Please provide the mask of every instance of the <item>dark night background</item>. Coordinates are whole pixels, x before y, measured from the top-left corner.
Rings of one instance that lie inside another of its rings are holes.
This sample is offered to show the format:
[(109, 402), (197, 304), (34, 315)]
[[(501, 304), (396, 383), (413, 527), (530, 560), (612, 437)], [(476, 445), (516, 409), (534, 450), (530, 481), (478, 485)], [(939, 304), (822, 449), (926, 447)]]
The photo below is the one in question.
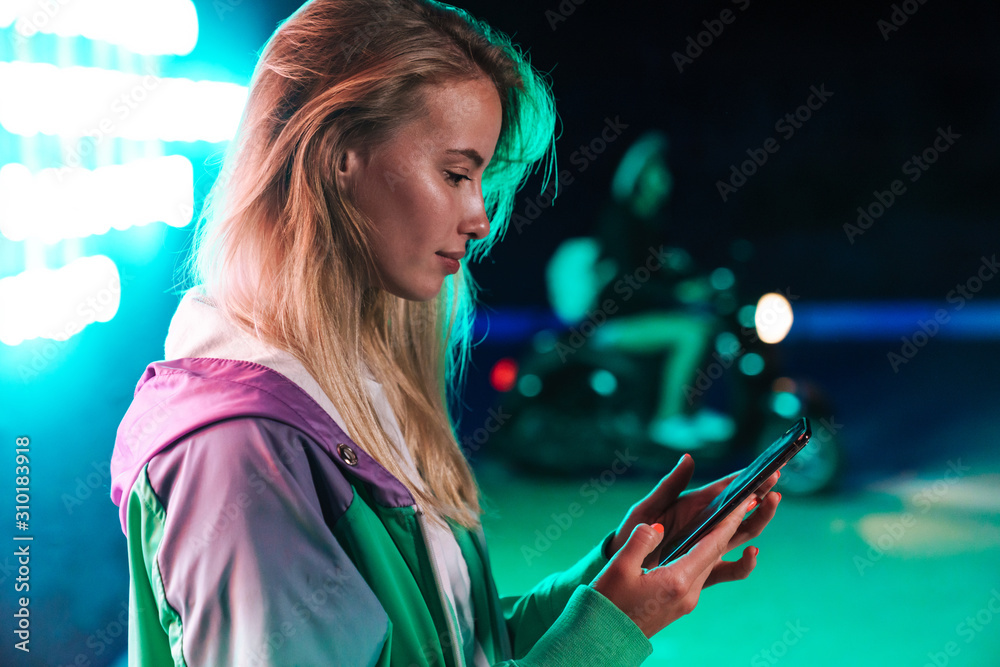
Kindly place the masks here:
[[(819, 2), (604, 3), (548, 3), (467, 2), (460, 5), (511, 36), (529, 53), (536, 68), (551, 75), (563, 132), (556, 145), (560, 169), (570, 169), (578, 179), (533, 224), (509, 235), (474, 273), (488, 291), (483, 300), (492, 305), (543, 305), (542, 268), (560, 239), (592, 230), (594, 210), (603, 203), (614, 168), (627, 145), (647, 129), (662, 128), (671, 139), (670, 163), (675, 179), (669, 238), (708, 267), (727, 260), (728, 240), (746, 237), (759, 249), (747, 271), (765, 290), (792, 283), (811, 299), (939, 299), (1000, 245), (995, 161), (1000, 103), (1000, 9), (995, 2), (927, 2), (885, 41), (877, 23), (893, 14), (891, 3)], [(204, 52), (218, 65), (245, 79), (253, 69), (254, 50), (298, 3), (270, 2), (266, 9), (246, 3), (220, 14), (207, 8), (200, 15), (203, 35), (191, 59)], [(896, 178), (903, 178), (908, 190), (874, 226), (850, 243), (842, 227)], [(747, 183), (723, 203), (715, 184), (773, 135), (782, 145)], [(939, 128), (951, 128), (962, 137), (914, 184), (901, 174), (902, 163), (931, 145)], [(629, 128), (581, 174), (569, 159), (573, 152), (599, 135), (606, 118), (620, 118)], [(774, 123), (806, 102), (811, 86), (826, 86), (832, 97), (787, 142), (774, 130)], [(736, 18), (680, 73), (672, 57), (727, 8)], [(540, 192), (537, 179), (522, 191), (517, 212), (524, 209), (523, 197)]]

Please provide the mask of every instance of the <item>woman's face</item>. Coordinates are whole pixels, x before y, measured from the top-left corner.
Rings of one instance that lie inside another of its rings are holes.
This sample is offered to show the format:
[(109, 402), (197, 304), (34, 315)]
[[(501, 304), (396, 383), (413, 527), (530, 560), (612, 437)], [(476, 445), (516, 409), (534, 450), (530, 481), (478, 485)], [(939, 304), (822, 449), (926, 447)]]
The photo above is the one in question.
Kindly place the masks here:
[(354, 204), (373, 221), (378, 235), (373, 244), (380, 286), (398, 297), (424, 302), (438, 296), (445, 276), (457, 271), (468, 241), (488, 236), (489, 228), (482, 192), (482, 176), (493, 155), (501, 128), (501, 104), (495, 87), (486, 80), (478, 79), (428, 86), (423, 90), (427, 114), (403, 127), (396, 136), (369, 156), (349, 150), (337, 173), (341, 188), (353, 193)]

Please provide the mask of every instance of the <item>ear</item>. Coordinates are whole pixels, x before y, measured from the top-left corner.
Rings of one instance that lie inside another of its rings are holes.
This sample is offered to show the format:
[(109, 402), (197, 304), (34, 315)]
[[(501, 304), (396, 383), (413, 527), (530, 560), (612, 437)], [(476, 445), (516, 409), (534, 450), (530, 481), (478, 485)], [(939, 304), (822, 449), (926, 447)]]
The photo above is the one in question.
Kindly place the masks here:
[(338, 187), (342, 192), (350, 192), (355, 184), (364, 165), (360, 155), (356, 150), (349, 149), (340, 155), (336, 167), (336, 176)]

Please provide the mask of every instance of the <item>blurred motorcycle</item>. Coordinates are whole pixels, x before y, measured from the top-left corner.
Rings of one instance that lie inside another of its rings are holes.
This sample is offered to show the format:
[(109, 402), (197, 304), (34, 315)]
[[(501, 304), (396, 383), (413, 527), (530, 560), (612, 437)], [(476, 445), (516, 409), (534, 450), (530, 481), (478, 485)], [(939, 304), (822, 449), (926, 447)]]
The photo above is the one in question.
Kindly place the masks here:
[[(585, 319), (563, 330), (546, 329), (534, 334), (528, 351), (518, 360), (502, 359), (510, 372), (510, 390), (500, 395), (499, 409), (511, 416), (506, 426), (494, 435), (501, 441), (496, 449), (517, 466), (538, 472), (570, 475), (599, 473), (622, 451), (640, 470), (667, 471), (686, 450), (696, 458), (700, 468), (724, 474), (737, 465), (746, 465), (787, 429), (791, 421), (804, 416), (812, 419), (814, 435), (809, 445), (786, 466), (778, 490), (793, 495), (815, 494), (833, 488), (843, 464), (843, 451), (828, 400), (814, 383), (787, 377), (781, 372), (778, 345), (791, 322), (792, 308), (787, 296), (771, 292), (752, 304), (717, 314), (719, 326), (712, 340), (712, 350), (685, 384), (691, 414), (707, 412), (730, 421), (732, 427), (720, 437), (665, 443), (651, 436), (650, 425), (658, 406), (664, 353), (625, 352), (595, 344), (596, 333), (605, 324), (599, 318)], [(730, 298), (720, 298), (715, 301), (725, 310)]]

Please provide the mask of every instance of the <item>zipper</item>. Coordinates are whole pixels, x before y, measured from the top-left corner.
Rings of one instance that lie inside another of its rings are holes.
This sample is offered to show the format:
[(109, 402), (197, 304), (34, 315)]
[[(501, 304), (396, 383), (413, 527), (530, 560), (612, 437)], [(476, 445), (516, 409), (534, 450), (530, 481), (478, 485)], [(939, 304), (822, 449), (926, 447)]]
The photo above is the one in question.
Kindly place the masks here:
[(464, 662), (459, 641), (460, 636), (443, 587), (439, 564), (434, 550), (431, 546), (431, 542), (425, 514), (416, 503), (414, 508), (431, 566), (432, 574), (439, 598), (443, 614), (445, 617), (451, 639), (452, 652), (456, 667), (464, 667)]

